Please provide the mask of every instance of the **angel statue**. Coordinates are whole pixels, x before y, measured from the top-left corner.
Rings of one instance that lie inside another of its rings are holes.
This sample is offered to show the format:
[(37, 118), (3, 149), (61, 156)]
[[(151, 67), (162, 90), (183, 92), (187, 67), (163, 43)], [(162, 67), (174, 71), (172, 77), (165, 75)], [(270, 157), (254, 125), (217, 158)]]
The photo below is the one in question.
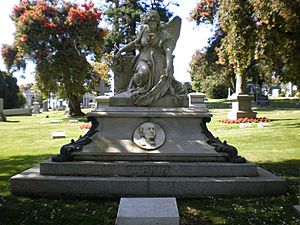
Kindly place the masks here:
[(138, 49), (139, 54), (133, 59), (132, 66), (132, 76), (128, 85), (127, 92), (132, 99), (134, 104), (140, 106), (147, 106), (151, 105), (158, 100), (166, 96), (171, 96), (173, 100), (177, 99), (177, 105), (182, 106), (186, 95), (185, 91), (181, 84), (173, 78), (174, 71), (173, 64), (173, 53), (175, 46), (180, 34), (181, 24), (181, 20), (179, 16), (175, 17), (169, 22), (165, 24), (160, 21), (160, 16), (156, 10), (151, 10), (141, 17), (142, 24), (139, 32), (135, 40), (126, 45), (117, 52), (115, 56), (116, 59), (121, 58), (121, 53), (131, 51)]

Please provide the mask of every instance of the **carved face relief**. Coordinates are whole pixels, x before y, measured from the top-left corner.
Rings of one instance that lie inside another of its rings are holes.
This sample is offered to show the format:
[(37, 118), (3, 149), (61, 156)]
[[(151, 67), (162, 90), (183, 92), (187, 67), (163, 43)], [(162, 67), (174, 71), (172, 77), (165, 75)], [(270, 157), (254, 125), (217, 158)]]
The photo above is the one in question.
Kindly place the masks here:
[(158, 148), (164, 144), (165, 140), (165, 135), (164, 131), (158, 124), (150, 122), (146, 122), (137, 127), (134, 132), (133, 137), (133, 142), (139, 147), (148, 150), (153, 150)]

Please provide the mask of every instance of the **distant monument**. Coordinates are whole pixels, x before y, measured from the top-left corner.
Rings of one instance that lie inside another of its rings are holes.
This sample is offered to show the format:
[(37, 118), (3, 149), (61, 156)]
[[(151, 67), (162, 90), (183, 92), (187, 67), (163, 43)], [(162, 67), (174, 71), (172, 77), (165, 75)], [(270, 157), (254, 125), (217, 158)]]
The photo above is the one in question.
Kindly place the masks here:
[[(280, 178), (262, 169), (240, 157), (236, 148), (214, 137), (206, 125), (211, 119), (212, 115), (205, 106), (204, 102), (205, 94), (193, 94), (187, 95), (182, 86), (173, 76), (173, 51), (180, 34), (181, 21), (180, 17), (175, 17), (168, 23), (161, 22), (157, 11), (151, 10), (141, 17), (142, 24), (135, 40), (126, 45), (117, 52), (113, 61), (114, 66), (116, 89), (117, 94), (111, 97), (97, 97), (97, 108), (88, 114), (88, 118), (92, 125), (91, 129), (83, 136), (61, 147), (59, 154), (40, 164), (40, 169), (33, 168), (11, 178), (11, 189), (13, 193), (36, 195), (118, 197), (133, 196), (144, 197), (148, 196), (152, 197), (165, 196), (195, 198), (207, 196), (228, 196), (281, 194), (285, 192), (287, 187), (285, 182)], [(134, 57), (124, 53), (138, 49), (138, 54)]]

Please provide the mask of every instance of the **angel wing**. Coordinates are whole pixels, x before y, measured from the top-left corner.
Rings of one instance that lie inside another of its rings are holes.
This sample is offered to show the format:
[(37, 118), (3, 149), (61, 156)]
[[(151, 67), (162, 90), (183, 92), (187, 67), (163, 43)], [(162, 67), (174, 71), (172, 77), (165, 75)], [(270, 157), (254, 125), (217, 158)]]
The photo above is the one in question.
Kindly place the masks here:
[(165, 31), (167, 31), (170, 35), (170, 41), (169, 39), (168, 44), (172, 52), (174, 51), (178, 38), (179, 39), (181, 27), (182, 20), (181, 19), (179, 16), (177, 16), (172, 19), (172, 20), (165, 24)]

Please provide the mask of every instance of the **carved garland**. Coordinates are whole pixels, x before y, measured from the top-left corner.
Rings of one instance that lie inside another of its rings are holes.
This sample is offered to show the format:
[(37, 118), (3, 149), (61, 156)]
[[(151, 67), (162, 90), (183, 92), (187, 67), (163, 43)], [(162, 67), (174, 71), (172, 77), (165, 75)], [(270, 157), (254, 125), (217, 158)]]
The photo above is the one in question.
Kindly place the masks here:
[(80, 136), (75, 142), (73, 138), (69, 144), (67, 144), (63, 145), (60, 150), (60, 154), (53, 156), (52, 157), (52, 161), (55, 162), (61, 162), (72, 161), (73, 159), (73, 155), (70, 153), (74, 152), (78, 152), (81, 151), (83, 146), (88, 144), (92, 142), (92, 141), (91, 137), (99, 130), (96, 130), (98, 123), (95, 117), (90, 117), (86, 118), (92, 123), (92, 127), (91, 128), (84, 136)]
[(240, 163), (246, 163), (246, 159), (244, 157), (238, 156), (238, 152), (236, 148), (234, 146), (228, 145), (226, 141), (222, 142), (220, 140), (217, 136), (217, 138), (212, 135), (212, 134), (208, 129), (206, 125), (207, 122), (208, 124), (211, 120), (211, 118), (203, 118), (202, 123), (201, 121), (200, 125), (202, 128), (203, 132), (209, 140), (206, 142), (210, 145), (214, 147), (217, 152), (221, 152), (228, 153), (228, 156), (226, 157), (229, 162)]

